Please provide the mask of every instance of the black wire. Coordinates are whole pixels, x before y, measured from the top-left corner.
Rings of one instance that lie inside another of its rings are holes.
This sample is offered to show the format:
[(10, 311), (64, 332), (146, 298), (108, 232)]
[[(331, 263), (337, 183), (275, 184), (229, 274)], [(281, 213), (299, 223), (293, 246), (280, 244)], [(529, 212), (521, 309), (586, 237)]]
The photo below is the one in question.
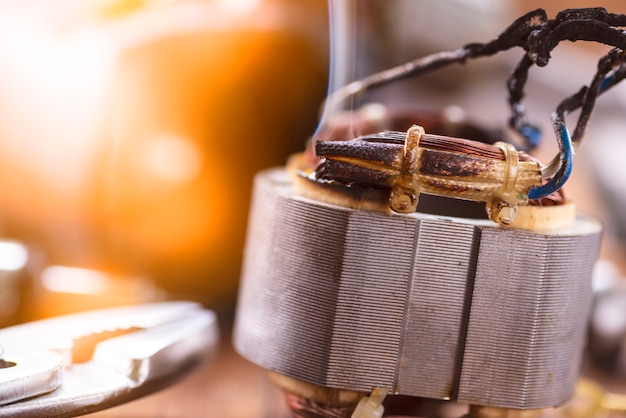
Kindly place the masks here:
[(584, 87), (577, 93), (561, 102), (557, 108), (558, 112), (560, 107), (564, 117), (570, 112), (581, 107), (581, 111), (572, 139), (573, 143), (576, 145), (582, 140), (597, 98), (601, 94), (608, 90), (622, 80), (626, 75), (626, 56), (621, 49), (615, 48), (599, 60), (598, 65), (598, 69), (592, 81), (589, 85)]

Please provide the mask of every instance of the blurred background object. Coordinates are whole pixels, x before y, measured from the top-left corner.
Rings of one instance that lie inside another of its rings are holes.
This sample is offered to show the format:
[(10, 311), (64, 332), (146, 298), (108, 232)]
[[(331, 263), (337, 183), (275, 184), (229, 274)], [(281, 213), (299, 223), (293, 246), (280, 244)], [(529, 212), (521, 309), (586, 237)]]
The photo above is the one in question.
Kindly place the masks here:
[(0, 242), (0, 328), (14, 323), (20, 319), (21, 312), (24, 310), (24, 302), (23, 298), (25, 294), (24, 288), (25, 284), (29, 282), (29, 273), (27, 269), (27, 265), (29, 261), (30, 254), (27, 247), (18, 241), (4, 240)]
[(23, 301), (28, 312), (32, 318), (46, 318), (81, 311), (85, 311), (115, 306), (131, 305), (166, 300), (166, 295), (153, 281), (146, 277), (113, 275), (100, 270), (56, 265), (45, 267), (35, 279), (30, 294), (31, 300)]
[(108, 275), (149, 277), (172, 296), (190, 298), (216, 307), (233, 305), (238, 277), (253, 173), (265, 167), (282, 164), (290, 153), (300, 149), (316, 123), (318, 108), (326, 93), (327, 50), (326, 3), (318, 1), (289, 2), (270, 0), (208, 1), (28, 1), (0, 3), (0, 210), (3, 234), (35, 245), (44, 256), (44, 264), (101, 270)]
[(593, 366), (612, 376), (626, 376), (626, 279), (620, 275), (616, 266), (612, 263), (604, 261), (599, 261), (596, 266), (594, 274), (594, 291), (596, 295), (591, 315), (590, 322), (589, 355)]

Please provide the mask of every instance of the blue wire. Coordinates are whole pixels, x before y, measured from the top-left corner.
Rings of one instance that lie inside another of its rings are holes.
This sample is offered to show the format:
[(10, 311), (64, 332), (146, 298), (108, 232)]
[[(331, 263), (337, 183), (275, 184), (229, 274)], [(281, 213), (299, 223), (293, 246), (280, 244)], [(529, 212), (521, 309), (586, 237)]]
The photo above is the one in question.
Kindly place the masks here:
[(541, 199), (559, 190), (565, 183), (568, 179), (572, 171), (574, 154), (572, 141), (568, 130), (564, 122), (558, 121), (558, 129), (555, 129), (560, 140), (561, 147), (560, 160), (560, 167), (557, 173), (546, 183), (540, 186), (531, 188), (528, 195), (529, 199)]
[(598, 95), (602, 93), (607, 89), (613, 86), (613, 82), (615, 78), (615, 74), (608, 75), (610, 76), (605, 77), (600, 86), (598, 93)]
[(537, 147), (541, 142), (542, 136), (541, 131), (536, 127), (532, 125), (528, 124), (523, 124), (518, 131), (526, 140), (529, 145), (530, 149)]

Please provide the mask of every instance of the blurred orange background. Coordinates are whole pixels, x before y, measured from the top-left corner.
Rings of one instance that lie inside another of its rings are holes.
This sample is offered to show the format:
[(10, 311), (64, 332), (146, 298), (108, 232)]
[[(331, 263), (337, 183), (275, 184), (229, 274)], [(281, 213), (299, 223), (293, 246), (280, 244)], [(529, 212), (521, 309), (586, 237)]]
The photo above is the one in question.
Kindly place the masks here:
[[(116, 277), (148, 277), (171, 296), (194, 299), (216, 308), (233, 306), (242, 255), (253, 174), (266, 167), (283, 164), (289, 154), (302, 149), (316, 126), (319, 108), (326, 94), (328, 69), (326, 1), (237, 1), (120, 1), (95, 3), (54, 2), (58, 8), (44, 7), (36, 1), (0, 8), (0, 19), (10, 23), (0, 30), (0, 50), (7, 51), (0, 59), (0, 231), (7, 237), (18, 238), (40, 254), (40, 265), (60, 265), (96, 269)], [(39, 291), (38, 314), (45, 316), (81, 308), (135, 301), (123, 285), (112, 286), (108, 295), (45, 298), (46, 289)]]

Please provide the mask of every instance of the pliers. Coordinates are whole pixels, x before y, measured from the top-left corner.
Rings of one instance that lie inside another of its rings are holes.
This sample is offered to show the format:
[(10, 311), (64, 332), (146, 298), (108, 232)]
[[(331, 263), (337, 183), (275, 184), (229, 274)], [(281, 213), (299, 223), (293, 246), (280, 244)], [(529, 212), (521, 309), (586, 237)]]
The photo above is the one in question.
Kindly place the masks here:
[(71, 417), (107, 408), (153, 392), (164, 387), (191, 370), (215, 351), (219, 338), (216, 315), (195, 302), (176, 301), (112, 308), (46, 319), (6, 328), (0, 331), (0, 417)]

